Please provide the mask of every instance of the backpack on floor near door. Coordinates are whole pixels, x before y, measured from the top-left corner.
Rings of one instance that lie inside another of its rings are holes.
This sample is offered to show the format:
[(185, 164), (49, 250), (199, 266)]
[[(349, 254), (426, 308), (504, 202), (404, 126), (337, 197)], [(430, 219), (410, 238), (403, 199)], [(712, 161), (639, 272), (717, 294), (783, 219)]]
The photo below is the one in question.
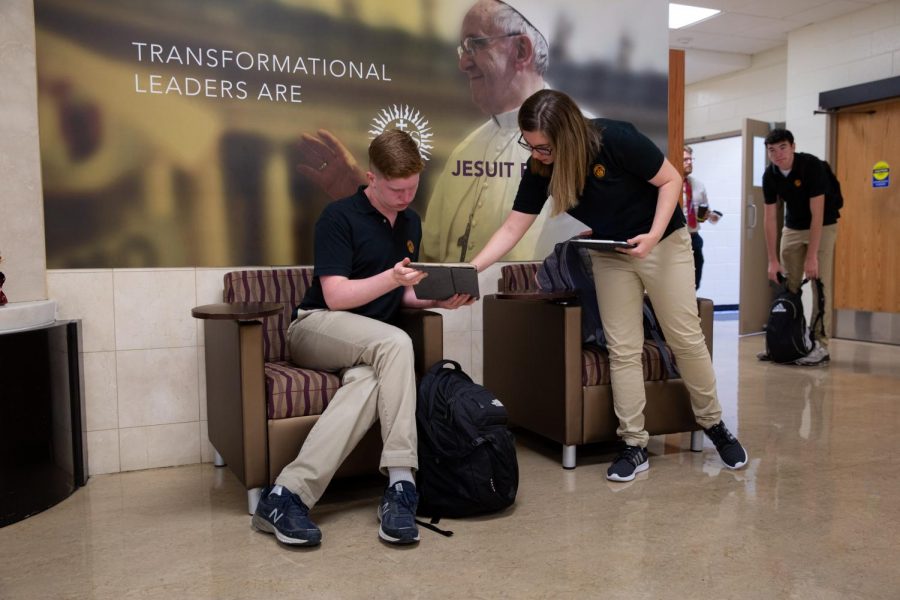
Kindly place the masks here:
[[(796, 293), (788, 289), (786, 279), (779, 273), (779, 290), (770, 307), (768, 320), (765, 327), (766, 343), (766, 351), (771, 361), (778, 363), (791, 363), (809, 354), (814, 347), (814, 337), (813, 332), (824, 315), (824, 290), (820, 279), (804, 279)], [(817, 288), (819, 310), (812, 328), (807, 328), (802, 301), (802, 286), (809, 281), (813, 281)]]
[(419, 468), (415, 482), (419, 495), (418, 514), (432, 517), (461, 517), (498, 511), (514, 503), (518, 485), (518, 468), (513, 434), (507, 429), (508, 415), (502, 403), (489, 391), (472, 381), (454, 360), (441, 360), (431, 367), (419, 385), (416, 418), (417, 423)]

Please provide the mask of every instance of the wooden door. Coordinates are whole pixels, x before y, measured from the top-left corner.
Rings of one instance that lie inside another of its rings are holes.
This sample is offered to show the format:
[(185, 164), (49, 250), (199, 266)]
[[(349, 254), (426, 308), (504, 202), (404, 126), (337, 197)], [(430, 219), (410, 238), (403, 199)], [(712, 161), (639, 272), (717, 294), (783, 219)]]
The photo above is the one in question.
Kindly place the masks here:
[[(844, 202), (839, 223), (835, 257), (835, 279), (834, 308), (839, 309), (875, 312), (900, 313), (900, 244), (897, 239), (900, 235), (900, 98), (841, 110), (837, 116), (835, 172), (841, 184)], [(890, 166), (889, 185), (880, 188), (872, 171), (878, 162), (885, 162)]]
[(764, 200), (762, 186), (762, 174), (766, 165), (766, 152), (764, 140), (769, 131), (769, 125), (763, 122), (745, 119), (742, 130), (743, 146), (742, 164), (741, 259), (739, 314), (739, 334), (760, 333), (767, 321), (772, 295), (767, 276), (768, 263), (764, 227)]

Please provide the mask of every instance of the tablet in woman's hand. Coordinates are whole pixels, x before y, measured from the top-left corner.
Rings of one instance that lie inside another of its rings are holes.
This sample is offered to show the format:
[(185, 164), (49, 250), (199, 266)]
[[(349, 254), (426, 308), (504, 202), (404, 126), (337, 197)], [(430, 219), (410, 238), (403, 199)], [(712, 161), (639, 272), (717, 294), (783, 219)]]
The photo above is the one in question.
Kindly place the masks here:
[(636, 247), (637, 245), (625, 241), (596, 239), (574, 239), (571, 243), (578, 246), (593, 250), (598, 250), (613, 251), (620, 248), (623, 249), (631, 249)]

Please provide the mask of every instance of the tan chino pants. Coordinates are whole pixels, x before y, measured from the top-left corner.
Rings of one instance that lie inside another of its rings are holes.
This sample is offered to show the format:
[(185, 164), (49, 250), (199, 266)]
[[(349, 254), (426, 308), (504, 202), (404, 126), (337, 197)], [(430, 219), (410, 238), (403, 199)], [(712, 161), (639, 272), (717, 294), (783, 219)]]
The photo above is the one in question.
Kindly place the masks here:
[(417, 470), (416, 391), (412, 342), (404, 331), (386, 323), (344, 311), (316, 310), (302, 311), (288, 329), (288, 343), (292, 361), (300, 366), (327, 371), (342, 371), (342, 384), (306, 439), (296, 459), (283, 469), (275, 482), (299, 495), (306, 505), (312, 508), (322, 495), (337, 469), (374, 423), (380, 420), (383, 449), (379, 466), (386, 475), (388, 467), (408, 467)]
[(619, 421), (617, 432), (628, 445), (646, 447), (649, 436), (644, 427), (644, 409), (646, 402), (642, 362), (642, 349), (644, 341), (642, 294), (647, 291), (664, 335), (676, 358), (676, 362), (689, 393), (696, 422), (705, 429), (721, 421), (721, 407), (717, 397), (715, 377), (710, 357), (700, 325), (694, 286), (694, 264), (689, 233), (683, 227), (662, 240), (645, 259), (639, 259), (621, 253), (591, 251), (592, 266), (601, 318), (608, 343), (614, 408)]

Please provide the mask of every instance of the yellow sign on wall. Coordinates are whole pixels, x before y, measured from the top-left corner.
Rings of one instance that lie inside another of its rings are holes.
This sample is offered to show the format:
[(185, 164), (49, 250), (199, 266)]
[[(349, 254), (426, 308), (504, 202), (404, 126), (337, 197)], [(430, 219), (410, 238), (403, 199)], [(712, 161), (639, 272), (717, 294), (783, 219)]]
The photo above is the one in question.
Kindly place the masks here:
[(888, 187), (890, 184), (890, 167), (888, 163), (884, 161), (877, 161), (873, 167), (872, 172), (872, 187)]

